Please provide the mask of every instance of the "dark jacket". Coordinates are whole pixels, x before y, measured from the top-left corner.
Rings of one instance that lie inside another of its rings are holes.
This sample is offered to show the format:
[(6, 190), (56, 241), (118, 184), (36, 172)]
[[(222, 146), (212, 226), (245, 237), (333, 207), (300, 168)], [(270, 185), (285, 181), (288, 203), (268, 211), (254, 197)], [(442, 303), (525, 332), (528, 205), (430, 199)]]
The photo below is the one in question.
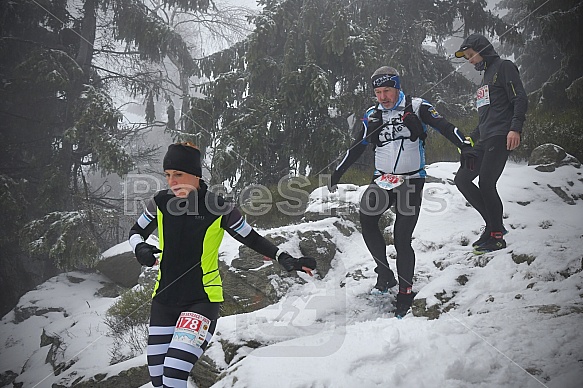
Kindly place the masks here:
[(477, 127), (470, 135), (474, 141), (483, 140), (499, 135), (507, 135), (509, 131), (522, 132), (528, 105), (527, 96), (520, 78), (518, 68), (511, 60), (502, 60), (486, 37), (479, 34), (473, 34), (467, 37), (462, 46), (472, 48), (481, 55), (485, 63), (485, 69), (480, 87), (476, 94), (476, 102), (479, 115), (479, 122)]

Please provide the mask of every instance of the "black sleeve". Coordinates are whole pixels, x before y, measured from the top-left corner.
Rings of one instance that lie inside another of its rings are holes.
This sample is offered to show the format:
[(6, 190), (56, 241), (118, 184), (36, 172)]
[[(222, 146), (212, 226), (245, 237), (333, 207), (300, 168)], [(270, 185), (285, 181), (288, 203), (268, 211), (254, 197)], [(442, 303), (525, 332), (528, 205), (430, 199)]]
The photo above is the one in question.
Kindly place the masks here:
[(521, 81), (518, 69), (515, 64), (507, 60), (501, 64), (501, 71), (503, 74), (505, 82), (504, 86), (510, 103), (512, 104), (514, 111), (510, 127), (509, 129), (513, 131), (522, 132), (523, 125), (526, 119), (526, 114), (528, 107), (528, 98)]
[(272, 259), (275, 259), (276, 254), (279, 249), (267, 239), (257, 233), (245, 220), (237, 208), (233, 207), (229, 213), (224, 215), (221, 221), (221, 227), (227, 231), (233, 238), (259, 253)]
[(359, 131), (355, 134), (355, 139), (349, 148), (344, 157), (335, 170), (342, 176), (354, 162), (356, 162), (366, 149), (367, 145), (372, 142), (372, 137), (377, 133), (373, 134), (368, 133), (368, 123), (367, 119), (366, 119), (372, 110), (370, 108), (365, 115), (365, 119), (364, 119)]
[(460, 130), (438, 113), (436, 109), (428, 102), (424, 100), (419, 107), (419, 115), (423, 123), (432, 127), (445, 137), (457, 147), (461, 147), (465, 139), (465, 135)]

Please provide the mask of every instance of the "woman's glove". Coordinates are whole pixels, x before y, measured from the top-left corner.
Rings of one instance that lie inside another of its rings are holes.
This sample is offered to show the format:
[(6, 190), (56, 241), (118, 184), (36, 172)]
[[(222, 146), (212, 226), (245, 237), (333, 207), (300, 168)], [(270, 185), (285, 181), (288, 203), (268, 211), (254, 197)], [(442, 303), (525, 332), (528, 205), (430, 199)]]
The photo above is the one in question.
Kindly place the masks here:
[(137, 259), (141, 264), (145, 266), (152, 267), (156, 262), (157, 258), (153, 255), (155, 254), (163, 252), (156, 247), (144, 242), (140, 242), (142, 243), (137, 244), (135, 248), (135, 255)]
[(299, 271), (303, 271), (311, 275), (311, 270), (316, 269), (317, 265), (316, 260), (311, 257), (307, 257), (295, 258), (285, 252), (282, 252), (276, 255), (277, 260), (284, 269), (288, 271), (292, 271), (294, 270)]

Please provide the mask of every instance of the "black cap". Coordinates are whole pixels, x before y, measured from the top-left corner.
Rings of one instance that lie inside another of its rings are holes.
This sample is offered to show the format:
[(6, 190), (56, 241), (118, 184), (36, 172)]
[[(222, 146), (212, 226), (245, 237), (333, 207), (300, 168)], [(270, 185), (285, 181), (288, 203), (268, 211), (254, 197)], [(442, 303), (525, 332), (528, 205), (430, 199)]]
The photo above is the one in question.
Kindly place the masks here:
[(486, 55), (497, 55), (492, 46), (490, 42), (483, 34), (473, 33), (464, 39), (459, 49), (455, 53), (455, 58), (460, 58), (464, 57), (464, 50), (472, 49), (484, 57)]
[(461, 58), (465, 56), (464, 51), (472, 47), (468, 45), (462, 45), (459, 50), (455, 52), (455, 57), (457, 58)]
[(461, 46), (460, 46), (459, 50), (455, 52), (455, 57), (458, 58), (462, 58), (465, 56), (464, 51), (471, 48), (472, 50), (473, 48), (473, 47), (468, 41), (469, 36), (468, 38), (467, 38), (463, 41)]
[(169, 145), (168, 150), (163, 160), (163, 170), (179, 170), (202, 178), (201, 154), (198, 149), (184, 144), (177, 143)]

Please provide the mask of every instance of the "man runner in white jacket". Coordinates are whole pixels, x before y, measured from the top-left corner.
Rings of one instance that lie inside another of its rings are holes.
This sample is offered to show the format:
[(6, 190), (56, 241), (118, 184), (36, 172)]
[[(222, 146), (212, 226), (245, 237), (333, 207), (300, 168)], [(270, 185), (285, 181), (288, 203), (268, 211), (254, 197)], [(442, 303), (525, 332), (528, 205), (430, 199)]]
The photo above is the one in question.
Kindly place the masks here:
[[(378, 103), (367, 110), (364, 115), (362, 128), (347, 153), (332, 175), (330, 185), (331, 192), (335, 191), (336, 186), (344, 172), (356, 161), (370, 142), (375, 145), (375, 171), (373, 180), (363, 195), (360, 205), (360, 219), (364, 240), (377, 265), (375, 271), (378, 275), (376, 284), (371, 292), (375, 294), (388, 292), (389, 288), (399, 285), (395, 314), (396, 318), (402, 318), (411, 307), (414, 296), (412, 289), (415, 260), (415, 254), (411, 245), (411, 238), (419, 216), (422, 192), (425, 180), (425, 153), (426, 125), (433, 127), (462, 150), (462, 164), (468, 164), (473, 161), (465, 156), (472, 147), (459, 130), (439, 114), (431, 103), (420, 98), (411, 98), (402, 92), (399, 74), (395, 68), (384, 66), (375, 71), (371, 78), (372, 86)], [(397, 254), (397, 264), (398, 282), (388, 264), (386, 252), (386, 244), (378, 224), (381, 216), (394, 204), (396, 209), (396, 220), (394, 226), (394, 243)]]

